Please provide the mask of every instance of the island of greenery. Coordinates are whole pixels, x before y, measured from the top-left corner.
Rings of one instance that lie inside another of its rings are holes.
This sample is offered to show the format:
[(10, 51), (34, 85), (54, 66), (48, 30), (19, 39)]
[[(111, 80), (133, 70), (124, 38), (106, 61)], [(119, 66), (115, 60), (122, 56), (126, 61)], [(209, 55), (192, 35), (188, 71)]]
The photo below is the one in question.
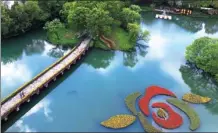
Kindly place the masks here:
[(94, 40), (94, 46), (100, 48), (107, 50), (108, 49), (121, 50), (128, 51), (134, 48), (138, 40), (143, 40), (147, 41), (149, 36), (149, 31), (141, 31), (139, 23), (140, 22), (141, 14), (140, 16), (141, 9), (138, 5), (134, 5), (129, 1), (106, 1), (102, 2), (98, 1), (76, 1), (72, 2), (62, 1), (51, 1), (47, 2), (39, 1), (33, 1), (17, 2), (17, 0), (11, 8), (1, 2), (2, 12), (2, 34), (3, 38), (7, 38), (13, 36), (23, 33), (32, 28), (36, 28), (40, 25), (44, 25), (44, 28), (47, 32), (47, 37), (48, 41), (55, 45), (70, 46), (75, 46), (81, 39), (84, 35), (89, 36)]
[(141, 9), (139, 6), (131, 4), (127, 2), (117, 1), (106, 1), (102, 2), (92, 1), (78, 1), (76, 2), (66, 2), (63, 6), (63, 8), (60, 12), (63, 21), (62, 23), (59, 19), (55, 19), (51, 21), (46, 23), (44, 27), (48, 32), (48, 40), (54, 44), (61, 45), (68, 45), (73, 46), (81, 39), (78, 39), (84, 35), (89, 35), (94, 41), (94, 46), (100, 48), (107, 50), (107, 49), (122, 50), (127, 51), (133, 49), (135, 45), (138, 40), (143, 40), (148, 41), (149, 31), (141, 31), (139, 24), (141, 15), (140, 14)]
[(218, 38), (201, 37), (203, 38), (196, 39), (191, 45), (187, 47), (186, 52), (186, 58), (190, 64), (194, 65), (195, 67), (199, 68), (205, 72), (210, 74), (215, 77), (215, 78), (218, 83)]

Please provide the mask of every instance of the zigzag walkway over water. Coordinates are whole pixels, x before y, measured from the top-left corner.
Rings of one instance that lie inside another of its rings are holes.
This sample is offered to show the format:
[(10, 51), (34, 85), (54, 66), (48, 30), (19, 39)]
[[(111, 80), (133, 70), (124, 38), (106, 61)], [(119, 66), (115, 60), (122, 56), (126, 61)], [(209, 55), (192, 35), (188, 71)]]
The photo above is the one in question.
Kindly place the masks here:
[(62, 76), (65, 69), (70, 69), (71, 64), (75, 64), (77, 59), (81, 59), (80, 58), (85, 52), (89, 48), (89, 44), (91, 40), (92, 39), (88, 38), (81, 42), (81, 44), (73, 49), (61, 58), (56, 62), (41, 73), (35, 77), (29, 82), (24, 85), (18, 89), (8, 97), (1, 102), (1, 121), (2, 119), (6, 120), (8, 119), (8, 115), (14, 111), (16, 108), (16, 111), (19, 111), (20, 105), (24, 103), (25, 102), (30, 102), (30, 100), (31, 96), (35, 94), (39, 94), (41, 88), (48, 87), (48, 83), (53, 80), (55, 81), (57, 76), (60, 74), (62, 74)]

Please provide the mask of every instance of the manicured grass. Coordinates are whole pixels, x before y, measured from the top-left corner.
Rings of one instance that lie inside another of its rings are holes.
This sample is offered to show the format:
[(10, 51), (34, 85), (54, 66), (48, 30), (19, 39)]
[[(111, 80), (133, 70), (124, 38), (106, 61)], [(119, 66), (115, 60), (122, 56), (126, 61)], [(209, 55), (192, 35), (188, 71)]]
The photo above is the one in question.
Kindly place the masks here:
[(71, 46), (71, 47), (76, 45), (79, 41), (79, 38), (78, 40), (75, 34), (76, 33), (72, 31), (72, 30), (64, 28), (63, 28), (59, 30), (58, 29), (59, 40), (57, 37), (54, 33), (48, 33), (48, 42), (49, 40), (52, 44), (64, 46)]
[(94, 43), (94, 47), (99, 48), (105, 50), (111, 50), (106, 46), (107, 45), (103, 43), (105, 42), (102, 42), (99, 38), (95, 40)]
[(135, 47), (135, 44), (136, 42), (130, 39), (130, 34), (128, 32), (121, 28), (117, 27), (115, 28), (114, 28), (110, 39), (111, 39), (115, 42), (116, 46), (116, 48), (114, 49), (125, 51), (129, 51)]
[(131, 112), (135, 115), (137, 115), (136, 104), (135, 106), (136, 100), (141, 94), (139, 93), (141, 92), (138, 92), (131, 94), (126, 97), (125, 101), (126, 105)]
[(163, 132), (158, 129), (154, 127), (149, 123), (147, 119), (143, 114), (142, 112), (138, 112), (137, 115), (139, 119), (141, 124), (146, 132), (154, 132), (158, 133)]
[(181, 110), (189, 117), (190, 121), (190, 125), (189, 127), (192, 131), (197, 129), (200, 125), (200, 119), (198, 115), (193, 108), (192, 108), (186, 103), (178, 99), (174, 98), (169, 98), (171, 99), (167, 99), (167, 102), (175, 106)]

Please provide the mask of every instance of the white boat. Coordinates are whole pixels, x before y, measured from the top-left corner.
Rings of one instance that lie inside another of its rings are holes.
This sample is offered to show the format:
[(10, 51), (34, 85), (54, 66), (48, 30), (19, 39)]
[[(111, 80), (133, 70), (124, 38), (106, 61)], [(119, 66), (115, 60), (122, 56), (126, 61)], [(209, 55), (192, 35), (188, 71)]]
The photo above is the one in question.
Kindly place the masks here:
[(160, 19), (164, 18), (162, 19), (167, 19), (171, 20), (172, 18), (172, 16), (166, 15), (166, 12), (164, 10), (163, 14), (156, 14), (156, 18), (162, 18)]
[(156, 14), (156, 18), (167, 19), (171, 20), (172, 18), (172, 16), (166, 15)]

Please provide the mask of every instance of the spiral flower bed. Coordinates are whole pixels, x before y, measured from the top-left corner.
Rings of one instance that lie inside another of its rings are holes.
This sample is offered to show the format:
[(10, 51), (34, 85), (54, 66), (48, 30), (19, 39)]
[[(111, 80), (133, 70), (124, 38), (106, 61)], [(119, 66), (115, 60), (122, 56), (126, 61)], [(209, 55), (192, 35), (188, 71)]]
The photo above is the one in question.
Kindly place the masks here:
[(163, 119), (157, 116), (155, 112), (152, 113), (152, 116), (155, 122), (160, 126), (167, 129), (174, 129), (179, 127), (183, 124), (183, 120), (181, 116), (172, 109), (168, 104), (159, 102), (157, 102), (151, 105), (153, 106), (151, 107), (156, 108), (161, 108), (165, 110), (168, 114), (168, 118), (167, 119)]
[(164, 88), (162, 88), (158, 86), (151, 86), (146, 89), (144, 97), (141, 98), (139, 102), (139, 106), (142, 112), (147, 116), (149, 116), (149, 106), (148, 106), (150, 101), (152, 97), (159, 95), (165, 95), (175, 97), (177, 96), (172, 92)]

